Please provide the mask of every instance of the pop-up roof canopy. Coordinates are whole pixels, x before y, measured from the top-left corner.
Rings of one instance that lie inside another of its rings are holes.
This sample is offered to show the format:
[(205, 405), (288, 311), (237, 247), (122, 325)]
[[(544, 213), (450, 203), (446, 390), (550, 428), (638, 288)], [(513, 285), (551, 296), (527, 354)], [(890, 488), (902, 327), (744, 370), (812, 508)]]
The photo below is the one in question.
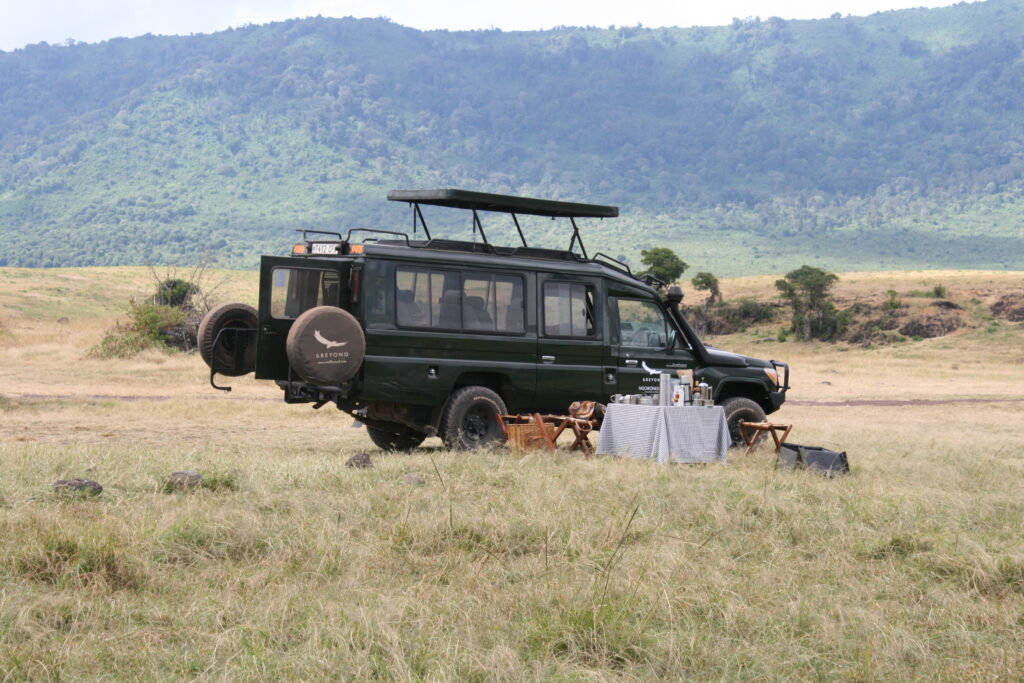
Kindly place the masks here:
[(418, 221), (429, 239), (430, 233), (420, 209), (421, 204), (472, 210), (474, 239), (478, 230), (485, 244), (489, 244), (477, 211), (510, 213), (524, 248), (528, 246), (517, 218), (517, 214), (537, 215), (555, 218), (568, 218), (572, 225), (572, 237), (568, 249), (571, 253), (574, 245), (578, 244), (585, 258), (588, 257), (574, 219), (581, 217), (611, 218), (618, 216), (618, 207), (593, 204), (576, 203), (478, 192), (456, 189), (435, 189), (431, 190), (391, 190), (388, 194), (388, 200), (407, 202), (413, 206), (413, 232)]
[(610, 218), (618, 216), (618, 207), (530, 198), (486, 193), (455, 189), (434, 189), (432, 190), (391, 190), (388, 194), (388, 200), (408, 202), (415, 204), (443, 206), (447, 207), (474, 210), (555, 217), (587, 217)]

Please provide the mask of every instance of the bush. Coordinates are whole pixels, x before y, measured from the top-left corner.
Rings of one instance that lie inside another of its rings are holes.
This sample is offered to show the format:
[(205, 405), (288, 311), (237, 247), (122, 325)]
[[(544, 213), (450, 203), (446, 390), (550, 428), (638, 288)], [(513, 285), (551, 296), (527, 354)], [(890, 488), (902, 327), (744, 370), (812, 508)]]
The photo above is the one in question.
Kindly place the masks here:
[(237, 491), (239, 488), (239, 473), (235, 471), (212, 471), (203, 475), (200, 481), (200, 487), (207, 490), (214, 491)]
[(721, 304), (715, 307), (715, 313), (729, 323), (740, 329), (744, 329), (751, 325), (768, 322), (774, 318), (774, 310), (772, 306), (749, 298), (742, 298), (730, 304)]
[(705, 305), (686, 307), (685, 312), (688, 318), (700, 334), (709, 334), (720, 335), (746, 331), (751, 326), (770, 322), (775, 318), (776, 306), (750, 298), (742, 298), (730, 303), (719, 302), (713, 305)]
[(191, 308), (193, 299), (199, 294), (199, 289), (195, 284), (179, 278), (167, 278), (158, 283), (157, 291), (152, 298), (151, 303), (163, 306), (185, 309)]
[(903, 305), (902, 301), (895, 290), (891, 289), (886, 292), (887, 297), (883, 304), (883, 310), (889, 313), (899, 310)]
[(118, 358), (129, 358), (147, 349), (164, 347), (170, 339), (168, 330), (182, 323), (186, 314), (179, 308), (149, 303), (139, 305), (132, 299), (128, 312), (129, 322), (123, 325), (119, 321), (106, 332), (102, 340), (88, 351), (88, 356), (101, 359)]
[(932, 298), (943, 299), (947, 298), (948, 290), (943, 285), (939, 284), (928, 290), (911, 290), (905, 293), (905, 296), (919, 298)]

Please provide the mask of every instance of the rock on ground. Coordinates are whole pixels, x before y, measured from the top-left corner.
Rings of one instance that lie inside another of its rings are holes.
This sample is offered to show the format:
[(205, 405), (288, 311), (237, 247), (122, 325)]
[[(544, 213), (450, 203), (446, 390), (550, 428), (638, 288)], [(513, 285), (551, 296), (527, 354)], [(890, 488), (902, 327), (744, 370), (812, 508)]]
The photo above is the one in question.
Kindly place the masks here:
[(55, 482), (53, 486), (54, 491), (58, 493), (78, 493), (88, 495), (99, 495), (103, 490), (103, 486), (97, 482), (92, 480), (81, 478), (76, 478), (67, 480), (62, 479)]
[(350, 458), (346, 463), (346, 467), (364, 469), (373, 468), (373, 464), (368, 453), (358, 453)]
[(202, 475), (196, 470), (175, 471), (170, 474), (165, 486), (165, 490), (169, 491), (178, 490), (189, 490), (200, 486), (202, 481)]

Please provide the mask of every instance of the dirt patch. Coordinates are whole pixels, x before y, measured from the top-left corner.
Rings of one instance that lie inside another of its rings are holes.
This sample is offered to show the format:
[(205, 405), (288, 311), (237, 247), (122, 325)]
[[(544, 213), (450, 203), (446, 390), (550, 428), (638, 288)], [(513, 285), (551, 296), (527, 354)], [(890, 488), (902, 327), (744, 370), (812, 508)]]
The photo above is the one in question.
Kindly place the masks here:
[(864, 346), (905, 342), (908, 338), (917, 339), (934, 338), (949, 334), (966, 326), (963, 308), (950, 301), (936, 301), (926, 307), (912, 307), (898, 302), (895, 306), (890, 303), (874, 304), (856, 303), (842, 313), (848, 318), (847, 328), (840, 336), (840, 340)]
[(927, 338), (932, 338), (946, 335), (964, 326), (964, 321), (957, 311), (948, 309), (934, 312), (927, 312), (911, 316), (899, 329), (900, 333), (908, 337)]
[(27, 402), (41, 402), (58, 401), (71, 403), (77, 400), (101, 401), (140, 402), (160, 402), (178, 399), (197, 400), (221, 400), (271, 402), (281, 402), (280, 398), (271, 398), (240, 396), (210, 395), (181, 395), (177, 396), (163, 395), (134, 395), (112, 394), (48, 394), (28, 393), (26, 394), (7, 394), (11, 398), (15, 398)]
[(985, 398), (964, 398), (956, 399), (856, 399), (833, 401), (815, 401), (787, 400), (785, 405), (802, 406), (829, 407), (846, 407), (863, 406), (886, 407), (930, 406), (941, 405), (968, 404), (1017, 403), (1024, 402), (1024, 398), (1003, 398), (999, 399)]
[(1011, 322), (1024, 322), (1024, 293), (1006, 294), (999, 299), (989, 308), (994, 316)]

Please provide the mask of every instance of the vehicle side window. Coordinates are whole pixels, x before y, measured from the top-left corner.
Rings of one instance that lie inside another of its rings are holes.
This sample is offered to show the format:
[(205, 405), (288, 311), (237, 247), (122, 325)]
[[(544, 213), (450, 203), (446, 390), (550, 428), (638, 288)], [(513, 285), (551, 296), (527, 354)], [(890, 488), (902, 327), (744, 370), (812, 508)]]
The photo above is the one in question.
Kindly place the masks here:
[(669, 328), (664, 314), (660, 307), (649, 301), (622, 299), (617, 299), (617, 306), (620, 342), (623, 347), (663, 348), (667, 346)]
[(431, 315), (431, 283), (430, 272), (423, 270), (415, 270), (397, 269), (396, 274), (396, 309), (398, 323), (403, 326), (422, 327), (430, 327)]
[(519, 334), (525, 332), (524, 279), (518, 276), (399, 267), (396, 271), (396, 318), (399, 326)]
[(513, 333), (525, 333), (524, 281), (521, 277), (497, 275), (494, 278), (494, 288), (495, 308), (497, 316), (496, 321), (498, 331)]
[(549, 281), (543, 287), (544, 332), (546, 336), (589, 338), (594, 337), (596, 328), (595, 321), (594, 290), (591, 286), (580, 283)]
[(323, 305), (338, 306), (339, 300), (340, 280), (337, 272), (322, 270), (301, 268), (274, 268), (271, 277), (271, 315), (276, 318), (293, 319), (310, 308)]

